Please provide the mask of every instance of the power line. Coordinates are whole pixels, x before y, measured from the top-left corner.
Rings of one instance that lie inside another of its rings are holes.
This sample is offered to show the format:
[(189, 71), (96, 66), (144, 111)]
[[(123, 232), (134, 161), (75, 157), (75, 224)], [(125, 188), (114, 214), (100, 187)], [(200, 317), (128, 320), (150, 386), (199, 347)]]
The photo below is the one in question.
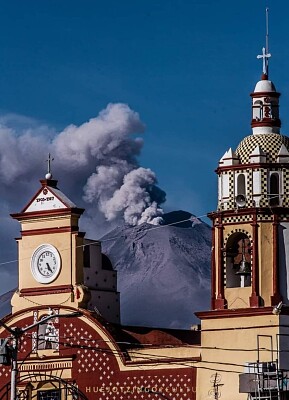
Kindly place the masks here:
[[(168, 226), (178, 225), (178, 224), (191, 221), (192, 222), (201, 218), (206, 217), (206, 214), (199, 216), (191, 216), (190, 218), (178, 221), (163, 225), (154, 225), (150, 224), (151, 226), (152, 227), (147, 227), (144, 232), (153, 230), (158, 229), (165, 228)], [(76, 246), (76, 248), (83, 248), (87, 246), (89, 246), (100, 243), (104, 243), (110, 241), (118, 239), (121, 237), (124, 237), (124, 235), (116, 236), (111, 238), (94, 240), (92, 242), (83, 244), (83, 245)], [(26, 257), (26, 258), (19, 259), (2, 262), (0, 262), (0, 266), (14, 263), (18, 262), (19, 263), (25, 260), (30, 259), (30, 257)], [(60, 252), (68, 251), (71, 249), (69, 248), (65, 248), (60, 250), (62, 251)], [(49, 220), (58, 219), (57, 217), (53, 217)], [(30, 248), (35, 248), (31, 246)], [(137, 227), (132, 227), (135, 228)]]
[[(267, 351), (272, 351), (271, 348), (262, 347), (250, 349), (244, 348), (234, 348), (211, 346), (204, 346), (196, 344), (195, 345), (191, 345), (183, 342), (178, 344), (173, 345), (170, 343), (161, 342), (161, 347), (174, 348), (183, 347), (200, 349), (207, 350), (234, 351), (233, 352), (241, 351), (239, 352), (248, 352)], [(146, 343), (144, 344), (137, 342), (122, 341), (112, 340), (96, 339), (82, 336), (77, 339), (84, 342), (103, 343), (107, 343), (133, 346), (144, 349), (147, 348), (153, 348), (157, 344), (151, 343)], [(62, 335), (58, 337), (64, 340), (75, 339), (75, 336)], [(247, 327), (241, 326), (243, 327), (233, 328), (236, 330), (251, 329), (255, 329), (256, 326)], [(261, 325), (256, 328), (268, 328), (275, 327), (278, 325)], [(277, 349), (273, 352), (289, 352), (289, 350), (277, 350)], [(162, 331), (162, 328), (153, 328), (153, 330), (157, 330)], [(28, 332), (25, 336), (32, 337), (32, 335)], [(129, 349), (133, 351), (133, 347)], [(186, 332), (192, 332), (191, 330)], [(198, 332), (202, 332), (201, 330)], [(167, 333), (170, 334), (170, 332)]]
[[(159, 365), (161, 365), (165, 363), (173, 365), (181, 365), (190, 367), (195, 368), (200, 368), (212, 370), (217, 370), (213, 368), (196, 365), (194, 364), (215, 364), (223, 366), (232, 366), (236, 367), (245, 368), (246, 365), (242, 364), (238, 364), (233, 362), (226, 362), (210, 360), (189, 360), (189, 358), (185, 361), (179, 357), (156, 354), (151, 353), (147, 354), (135, 350), (131, 350), (133, 354), (132, 355), (134, 359), (139, 359), (145, 361), (146, 363), (149, 362)], [(124, 355), (122, 350), (120, 350), (101, 347), (94, 347), (81, 344), (76, 344), (68, 343), (64, 341), (51, 341), (51, 343), (56, 343), (62, 345), (63, 347), (75, 349), (87, 350), (98, 353), (104, 353), (116, 356)], [(224, 372), (241, 373), (234, 370), (220, 370), (220, 372)], [(78, 338), (78, 340), (83, 340), (83, 338)], [(107, 342), (115, 343), (111, 341), (107, 341)], [(267, 349), (265, 350), (272, 351)]]
[[(145, 363), (151, 363), (155, 365), (164, 365), (162, 364), (177, 365), (184, 366), (190, 368), (205, 369), (209, 370), (216, 371), (216, 368), (200, 365), (195, 364), (215, 364), (225, 366), (234, 366), (243, 368), (246, 366), (242, 364), (219, 362), (221, 361), (215, 361), (203, 360), (199, 361), (195, 360), (190, 360), (189, 358), (185, 361), (181, 358), (176, 357), (172, 356), (161, 356), (158, 354), (144, 354), (140, 352), (133, 351), (133, 358), (141, 361), (145, 361)], [(56, 343), (60, 344), (65, 347), (72, 349), (76, 349), (87, 350), (92, 351), (96, 353), (103, 353), (114, 356), (118, 356), (123, 355), (121, 352), (107, 348), (97, 348), (81, 345), (65, 343), (66, 342), (55, 342), (51, 341), (52, 343)], [(218, 367), (218, 371), (222, 372), (237, 373), (239, 374), (240, 372), (233, 370), (220, 370)], [(19, 362), (21, 359), (19, 356)], [(63, 351), (66, 349), (62, 349)], [(142, 366), (145, 367), (145, 365)]]
[[(173, 345), (170, 343), (161, 343), (162, 347), (168, 347), (172, 348), (183, 347), (190, 347), (198, 349), (209, 350), (231, 351), (234, 352), (240, 351), (241, 352), (248, 352), (267, 351), (271, 351), (273, 350), (265, 347), (249, 349), (245, 348), (234, 348), (211, 346), (204, 346), (196, 344), (197, 345), (191, 345), (183, 342), (178, 344)], [(151, 348), (157, 345), (153, 343), (146, 343), (144, 344), (137, 342), (122, 341), (112, 340), (96, 339), (87, 337), (80, 337), (77, 339), (84, 342), (103, 343), (107, 343), (133, 346), (144, 349), (145, 348)], [(246, 326), (236, 327), (232, 329), (237, 330), (263, 328), (270, 328), (275, 327), (280, 325), (276, 325), (270, 325)], [(62, 340), (66, 339), (67, 340), (76, 338), (74, 336), (59, 336)], [(277, 349), (272, 352), (289, 352), (289, 350), (281, 350)], [(153, 330), (158, 330), (162, 331), (162, 328), (153, 328)], [(199, 330), (200, 333), (208, 331), (208, 330)], [(26, 333), (26, 336), (31, 337), (31, 333)], [(128, 350), (134, 350), (132, 348)], [(126, 332), (129, 334), (129, 331)], [(167, 333), (170, 334), (170, 332)]]

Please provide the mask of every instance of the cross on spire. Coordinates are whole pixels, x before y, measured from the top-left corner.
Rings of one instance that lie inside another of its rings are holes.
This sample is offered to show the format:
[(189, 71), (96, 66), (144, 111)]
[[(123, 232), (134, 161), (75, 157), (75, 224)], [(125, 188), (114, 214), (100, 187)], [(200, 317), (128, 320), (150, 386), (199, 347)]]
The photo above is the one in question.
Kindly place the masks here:
[(257, 59), (261, 59), (262, 57), (263, 61), (263, 74), (268, 75), (268, 60), (271, 56), (271, 54), (266, 52), (266, 50), (264, 46), (262, 49), (262, 55), (257, 55)]
[(54, 161), (54, 158), (52, 158), (50, 152), (48, 155), (48, 159), (46, 160), (47, 162), (47, 171), (48, 171), (46, 175), (46, 179), (50, 179), (52, 178), (51, 167), (51, 162)]
[(266, 11), (266, 47), (263, 47), (262, 51), (262, 55), (258, 55), (257, 58), (260, 59), (262, 58), (263, 60), (263, 74), (267, 76), (268, 76), (268, 72), (269, 60), (268, 60), (271, 56), (271, 54), (269, 52), (269, 9), (267, 6)]

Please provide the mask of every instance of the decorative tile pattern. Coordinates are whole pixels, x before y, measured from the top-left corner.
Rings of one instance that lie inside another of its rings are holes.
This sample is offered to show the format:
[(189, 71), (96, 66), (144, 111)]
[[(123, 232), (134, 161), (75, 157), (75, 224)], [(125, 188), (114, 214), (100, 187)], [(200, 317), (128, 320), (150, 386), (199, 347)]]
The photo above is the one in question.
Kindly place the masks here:
[(261, 169), (261, 195), (262, 193), (259, 205), (261, 207), (268, 207), (269, 203), (268, 200), (267, 192), (268, 194), (268, 184), (267, 186), (268, 178), (268, 170), (266, 169)]
[(285, 221), (285, 222), (289, 221), (289, 213), (287, 214), (281, 214), (280, 217), (280, 221)]
[(100, 341), (93, 339), (91, 334), (81, 327), (80, 329), (75, 326), (71, 321), (69, 324), (64, 324), (65, 332), (65, 342), (69, 344), (69, 346), (77, 348), (78, 362), (78, 368), (77, 372), (80, 373), (91, 371), (95, 371), (100, 362), (109, 362), (109, 359), (105, 352), (101, 353), (99, 349), (100, 345), (99, 346)]
[(284, 169), (282, 170), (283, 174), (283, 193), (282, 206), (285, 207), (289, 207), (289, 171), (288, 169)]
[[(218, 209), (219, 211), (230, 210), (237, 210), (235, 198), (235, 178), (236, 180), (239, 173), (244, 173), (246, 176), (246, 208), (261, 207), (270, 207), (269, 200), (270, 200), (269, 187), (269, 180), (270, 172), (281, 172), (280, 179), (281, 183), (280, 194), (280, 206), (289, 208), (289, 169), (271, 168), (270, 170), (266, 168), (262, 168), (254, 169), (254, 171), (258, 171), (261, 173), (260, 190), (260, 195), (255, 194), (256, 197), (253, 196), (253, 168), (249, 168), (245, 170), (225, 171), (229, 176), (229, 199), (223, 202), (219, 202)], [(260, 202), (255, 203), (256, 198)]]
[(10, 368), (7, 366), (0, 365), (0, 381), (2, 377), (2, 379), (10, 377)]
[(236, 150), (236, 155), (239, 156), (241, 163), (245, 164), (249, 162), (249, 157), (252, 152), (258, 144), (265, 153), (266, 153), (267, 157), (267, 162), (276, 162), (279, 151), (282, 144), (289, 150), (289, 137), (278, 134), (270, 133), (272, 134), (261, 134), (251, 135), (246, 137), (241, 141)]
[(229, 187), (230, 199), (228, 203), (227, 202), (228, 206), (227, 208), (231, 209), (235, 207), (235, 198), (234, 181), (234, 173), (233, 171), (229, 171)]
[(246, 188), (246, 194), (247, 192), (246, 199), (246, 207), (252, 208), (250, 207), (255, 207), (255, 203), (253, 199), (253, 170), (251, 169), (247, 169), (247, 173)]
[(259, 214), (261, 215), (257, 215), (257, 220), (258, 222), (267, 221), (273, 221), (273, 214), (269, 214), (265, 215), (263, 214)]
[(139, 369), (128, 371), (119, 371), (115, 357), (115, 350), (109, 346), (108, 340), (103, 340), (102, 338), (91, 331), (89, 326), (71, 321), (64, 323), (63, 338), (64, 343), (76, 350), (75, 369), (78, 376), (81, 376), (85, 383), (85, 387), (79, 386), (83, 393), (89, 398), (96, 398), (100, 400), (123, 400), (156, 399), (158, 394), (159, 397), (180, 400), (187, 400), (195, 398), (194, 376), (195, 372), (192, 368), (185, 369), (181, 368), (177, 371), (173, 371), (174, 368), (164, 370), (160, 367), (156, 370), (146, 369), (145, 365), (141, 363)]
[(223, 219), (223, 223), (226, 224), (233, 223), (248, 222), (252, 221), (252, 219), (251, 215), (240, 215), (236, 213), (236, 215), (228, 217)]

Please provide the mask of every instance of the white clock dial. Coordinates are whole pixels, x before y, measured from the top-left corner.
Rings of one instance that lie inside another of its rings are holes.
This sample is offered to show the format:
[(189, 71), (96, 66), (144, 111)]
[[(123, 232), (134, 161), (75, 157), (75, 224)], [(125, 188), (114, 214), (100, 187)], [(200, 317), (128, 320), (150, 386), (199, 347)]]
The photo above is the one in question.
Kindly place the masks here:
[(31, 271), (34, 277), (38, 282), (43, 283), (50, 283), (56, 279), (60, 272), (61, 265), (61, 261), (60, 256), (57, 250), (54, 246), (47, 244), (43, 244), (36, 249), (33, 254), (31, 261)]
[(42, 252), (38, 259), (37, 264), (38, 269), (40, 273), (44, 276), (48, 277), (52, 276), (55, 272), (57, 268), (57, 262), (56, 257), (52, 251), (47, 250)]

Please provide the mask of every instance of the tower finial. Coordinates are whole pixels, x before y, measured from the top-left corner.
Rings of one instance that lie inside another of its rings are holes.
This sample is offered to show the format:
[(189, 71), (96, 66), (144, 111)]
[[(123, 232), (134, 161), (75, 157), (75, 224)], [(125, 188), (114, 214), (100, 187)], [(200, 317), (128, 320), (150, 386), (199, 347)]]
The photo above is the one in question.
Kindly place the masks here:
[(270, 8), (266, 7), (266, 53), (269, 53), (269, 9)]
[(52, 159), (50, 152), (48, 155), (48, 159), (46, 160), (47, 162), (47, 169), (48, 171), (46, 175), (45, 176), (46, 179), (50, 179), (52, 178), (51, 167), (51, 163), (54, 159), (53, 157)]
[(269, 59), (271, 56), (271, 54), (269, 52), (269, 9), (267, 6), (266, 9), (266, 47), (262, 49), (262, 55), (258, 55), (257, 57), (258, 59), (262, 58), (263, 60), (263, 74), (267, 79), (268, 75), (269, 63)]

